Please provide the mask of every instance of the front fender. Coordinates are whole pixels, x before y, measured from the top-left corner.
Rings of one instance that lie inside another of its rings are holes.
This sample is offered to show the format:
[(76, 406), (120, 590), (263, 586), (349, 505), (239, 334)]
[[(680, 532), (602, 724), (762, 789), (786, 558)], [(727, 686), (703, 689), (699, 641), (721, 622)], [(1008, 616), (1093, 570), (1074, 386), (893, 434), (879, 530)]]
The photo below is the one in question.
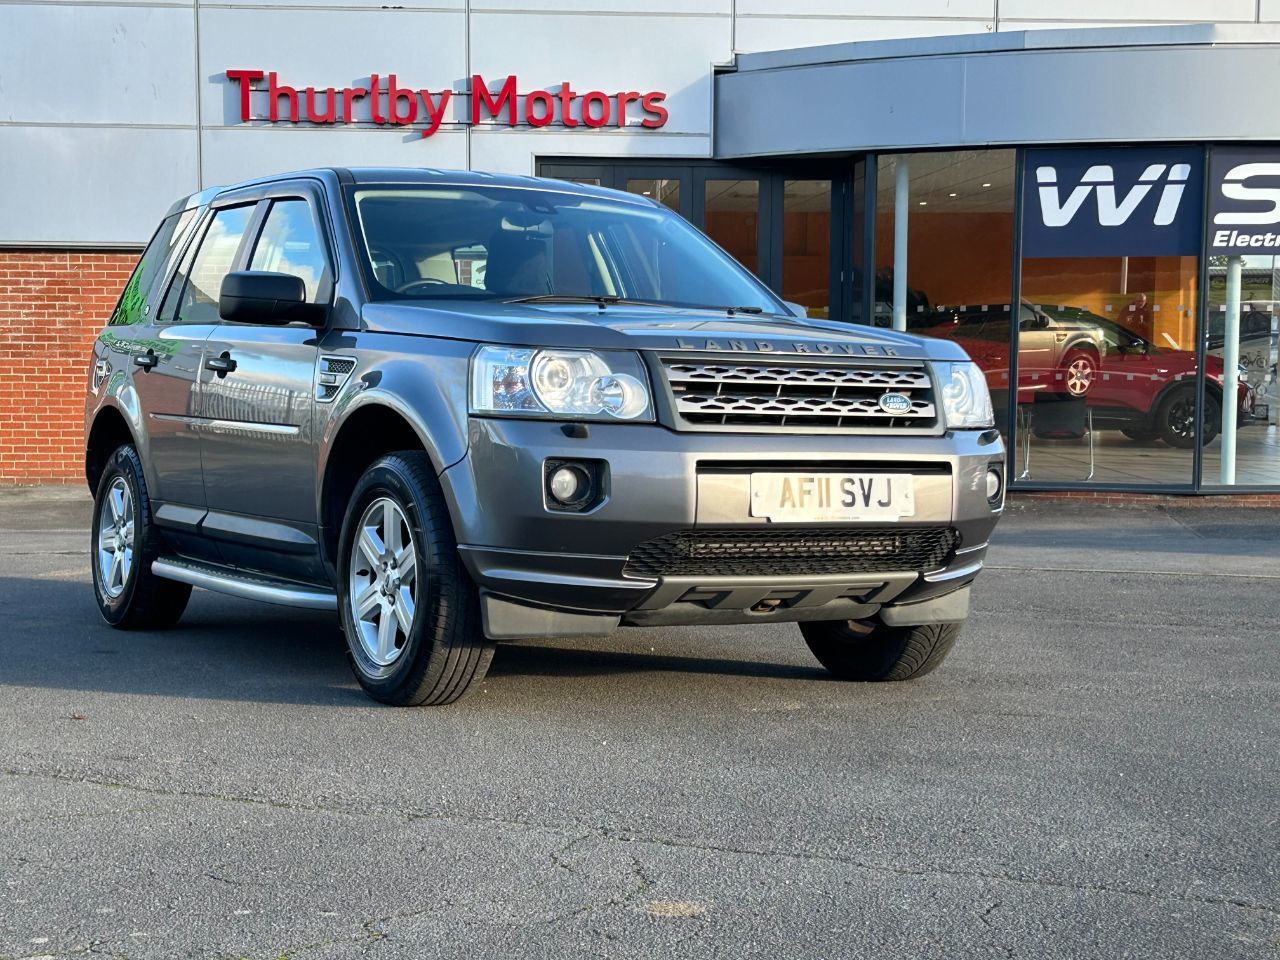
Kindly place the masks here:
[(364, 332), (344, 335), (342, 345), (359, 347), (351, 353), (325, 345), (324, 352), (359, 358), (346, 387), (333, 404), (324, 406), (330, 411), (320, 433), (317, 508), (321, 507), (323, 479), (327, 474), (330, 452), (344, 425), (358, 412), (375, 405), (393, 410), (411, 426), (431, 460), (437, 476), (467, 455), (467, 402), (469, 363), (474, 344), (462, 341)]

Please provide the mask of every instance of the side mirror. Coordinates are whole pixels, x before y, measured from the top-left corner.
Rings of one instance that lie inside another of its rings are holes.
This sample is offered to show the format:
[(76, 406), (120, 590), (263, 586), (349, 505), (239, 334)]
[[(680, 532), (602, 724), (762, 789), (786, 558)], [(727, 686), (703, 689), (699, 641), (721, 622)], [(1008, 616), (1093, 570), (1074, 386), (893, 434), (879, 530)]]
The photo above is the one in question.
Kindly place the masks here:
[(303, 322), (314, 325), (323, 322), (325, 310), (324, 306), (307, 303), (305, 282), (299, 277), (290, 274), (262, 271), (239, 271), (227, 274), (222, 281), (219, 298), (219, 315), (223, 320), (240, 323), (267, 325), (283, 325), (293, 322)]
[(803, 319), (807, 318), (807, 307), (790, 301), (782, 301), (792, 316)]

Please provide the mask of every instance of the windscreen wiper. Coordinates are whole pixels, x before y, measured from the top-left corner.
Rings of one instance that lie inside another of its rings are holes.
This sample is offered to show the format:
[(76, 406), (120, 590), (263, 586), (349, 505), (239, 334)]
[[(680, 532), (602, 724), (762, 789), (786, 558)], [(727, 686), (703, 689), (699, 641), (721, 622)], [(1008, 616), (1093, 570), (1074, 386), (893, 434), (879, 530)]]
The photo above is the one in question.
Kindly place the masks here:
[(623, 302), (621, 298), (615, 295), (578, 295), (550, 293), (503, 299), (507, 303), (594, 303), (602, 307)]
[(756, 315), (764, 313), (764, 308), (757, 306), (732, 306), (723, 308), (730, 315), (737, 313), (743, 313)]

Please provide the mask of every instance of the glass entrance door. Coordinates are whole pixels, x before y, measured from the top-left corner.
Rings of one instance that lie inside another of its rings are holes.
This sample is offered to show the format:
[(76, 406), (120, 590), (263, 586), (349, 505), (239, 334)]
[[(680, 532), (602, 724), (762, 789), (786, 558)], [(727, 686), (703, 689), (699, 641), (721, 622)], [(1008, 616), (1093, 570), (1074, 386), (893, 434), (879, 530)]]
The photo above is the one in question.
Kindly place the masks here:
[(853, 195), (864, 186), (863, 161), (760, 167), (705, 161), (635, 162), (567, 159), (542, 161), (538, 168), (539, 175), (614, 188), (650, 198), (685, 217), (787, 301), (803, 307), (810, 317), (851, 321), (860, 317), (863, 206)]

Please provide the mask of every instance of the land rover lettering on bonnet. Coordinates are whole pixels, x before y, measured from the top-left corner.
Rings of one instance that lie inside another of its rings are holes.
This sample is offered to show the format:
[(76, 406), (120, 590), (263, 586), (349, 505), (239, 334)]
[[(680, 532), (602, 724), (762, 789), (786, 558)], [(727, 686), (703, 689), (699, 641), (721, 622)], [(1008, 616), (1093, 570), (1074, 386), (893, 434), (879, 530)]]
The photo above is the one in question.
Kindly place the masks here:
[(95, 495), (91, 547), (95, 598), (105, 619), (121, 629), (166, 628), (179, 621), (193, 587), (336, 614), (356, 679), (373, 698), (392, 704), (444, 704), (459, 698), (483, 679), (498, 642), (603, 635), (625, 626), (789, 623), (837, 678), (904, 681), (935, 669), (956, 640), (1002, 504), (1004, 454), (984, 378), (958, 342), (803, 318), (686, 221), (646, 198), (579, 184), (448, 171), (319, 169), (208, 190), (176, 202), (156, 230), (91, 356), (86, 407), (86, 478)]

